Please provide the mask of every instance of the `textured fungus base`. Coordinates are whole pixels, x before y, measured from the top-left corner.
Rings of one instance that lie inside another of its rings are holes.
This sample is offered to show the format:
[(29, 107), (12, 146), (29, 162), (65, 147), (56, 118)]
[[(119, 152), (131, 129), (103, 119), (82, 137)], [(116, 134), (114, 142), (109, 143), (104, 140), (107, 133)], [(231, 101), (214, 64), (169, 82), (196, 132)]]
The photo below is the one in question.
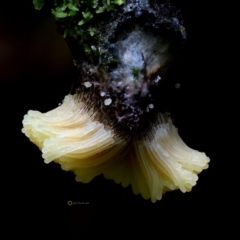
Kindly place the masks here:
[(72, 171), (76, 174), (76, 180), (85, 183), (90, 181), (99, 174), (103, 174), (108, 179), (112, 179), (117, 183), (121, 183), (124, 188), (131, 183), (134, 194), (142, 194), (144, 199), (149, 199), (153, 202), (161, 199), (164, 192), (170, 190), (179, 189), (183, 192), (190, 191), (198, 179), (197, 174), (208, 167), (209, 158), (205, 154), (191, 149), (185, 145), (179, 136), (177, 130), (173, 125), (170, 119), (164, 115), (159, 114), (159, 125), (155, 126), (151, 131), (153, 135), (152, 140), (128, 138), (130, 139), (123, 139), (116, 136), (113, 130), (99, 122), (94, 120), (94, 112), (88, 109), (82, 101), (76, 95), (67, 95), (60, 106), (53, 110), (43, 114), (37, 111), (30, 111), (24, 116), (22, 132), (35, 144), (41, 149), (45, 163), (56, 162), (60, 164), (63, 170)]

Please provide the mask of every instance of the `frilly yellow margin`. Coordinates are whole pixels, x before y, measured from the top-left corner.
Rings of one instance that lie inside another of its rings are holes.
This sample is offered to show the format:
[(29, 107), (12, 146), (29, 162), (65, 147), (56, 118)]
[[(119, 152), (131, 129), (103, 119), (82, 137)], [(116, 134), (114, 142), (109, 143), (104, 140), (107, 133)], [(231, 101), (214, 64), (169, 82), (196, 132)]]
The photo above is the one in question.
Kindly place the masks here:
[(141, 194), (144, 199), (149, 199), (153, 202), (161, 199), (164, 192), (170, 190), (179, 189), (183, 192), (190, 191), (198, 179), (197, 174), (208, 167), (209, 158), (203, 153), (193, 150), (186, 146), (179, 136), (177, 130), (170, 120), (164, 122), (153, 129), (154, 137), (152, 141), (131, 139), (127, 140), (120, 139), (116, 137), (113, 130), (108, 128), (99, 122), (94, 120), (94, 112), (87, 109), (83, 102), (74, 95), (67, 95), (62, 104), (55, 109), (46, 113), (31, 110), (24, 116), (22, 132), (35, 144), (41, 149), (45, 163), (56, 162), (60, 164), (63, 170), (72, 170), (76, 175), (76, 180), (85, 183), (90, 181), (99, 174), (103, 174), (108, 179), (113, 179), (117, 183), (121, 183), (124, 188), (131, 183), (134, 194)]

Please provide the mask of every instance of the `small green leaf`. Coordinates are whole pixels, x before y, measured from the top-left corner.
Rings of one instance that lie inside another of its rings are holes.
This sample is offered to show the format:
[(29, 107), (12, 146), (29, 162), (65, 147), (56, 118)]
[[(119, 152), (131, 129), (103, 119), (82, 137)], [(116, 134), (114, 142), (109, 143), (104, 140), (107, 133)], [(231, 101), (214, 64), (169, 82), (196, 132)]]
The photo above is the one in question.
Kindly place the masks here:
[(98, 7), (98, 9), (96, 9), (96, 13), (100, 13), (105, 12), (103, 11), (107, 8), (103, 7)]
[(105, 2), (104, 0), (105, 4), (110, 5), (110, 0), (105, 0)]
[(98, 49), (99, 51), (100, 56), (101, 55), (107, 52), (106, 51), (106, 50), (100, 48)]
[(78, 22), (78, 24), (79, 26), (83, 25), (86, 21), (87, 20), (82, 20)]
[(93, 18), (93, 14), (89, 11), (85, 12), (82, 12), (83, 17), (88, 20), (91, 20), (89, 19)]
[(33, 4), (35, 9), (37, 10), (41, 10), (45, 3), (45, 0), (33, 0)]
[(113, 10), (115, 9), (114, 5), (109, 5), (107, 8), (108, 11)]
[(70, 11), (68, 14), (68, 16), (73, 16), (77, 14), (77, 12), (75, 11)]
[(71, 10), (74, 11), (79, 11), (79, 7), (78, 9), (77, 7), (70, 3), (66, 6)]
[(91, 7), (95, 8), (98, 4), (98, 0), (85, 0), (84, 3), (85, 3), (87, 7)]
[(92, 45), (91, 48), (94, 52), (95, 51), (97, 50), (96, 46)]
[(67, 7), (67, 5), (63, 5), (65, 6), (57, 7), (55, 9), (56, 11), (61, 12), (65, 11)]
[(85, 52), (87, 53), (91, 53), (91, 49), (89, 47), (85, 46)]
[(125, 0), (113, 0), (113, 3), (118, 4), (116, 5), (121, 5), (125, 3)]
[(57, 18), (64, 18), (68, 16), (68, 13), (62, 12), (58, 12), (54, 10), (52, 10), (52, 14)]
[(94, 28), (89, 28), (88, 30), (90, 34), (90, 36), (94, 36), (96, 29)]

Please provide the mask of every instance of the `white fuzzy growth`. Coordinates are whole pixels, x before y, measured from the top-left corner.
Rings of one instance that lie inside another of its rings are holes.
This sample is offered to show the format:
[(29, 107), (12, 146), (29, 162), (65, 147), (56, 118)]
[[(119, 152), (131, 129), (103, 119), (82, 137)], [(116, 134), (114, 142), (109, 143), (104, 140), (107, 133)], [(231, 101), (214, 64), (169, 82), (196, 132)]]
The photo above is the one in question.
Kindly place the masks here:
[(112, 103), (112, 99), (110, 98), (108, 98), (104, 100), (104, 105), (108, 106), (109, 105)]
[(102, 97), (106, 95), (106, 93), (105, 92), (101, 92), (100, 95), (101, 97), (102, 95)]
[(71, 95), (65, 97), (62, 105), (53, 110), (46, 113), (41, 113), (37, 111), (30, 111), (24, 116), (22, 132), (34, 143), (42, 150), (44, 161), (47, 163), (54, 161), (60, 164), (63, 170), (72, 170), (76, 175), (76, 181), (88, 182), (98, 175), (103, 173), (106, 178), (111, 179), (125, 187), (131, 184), (134, 193), (142, 195), (146, 199), (150, 198), (153, 203), (161, 199), (164, 192), (170, 190), (179, 189), (183, 192), (190, 191), (198, 179), (197, 174), (208, 167), (209, 158), (204, 154), (187, 147), (180, 138), (176, 129), (170, 120), (164, 121), (161, 114), (160, 116), (162, 124), (157, 125), (152, 131), (154, 134), (153, 141), (130, 139), (126, 141), (116, 138), (113, 131), (108, 129), (102, 124), (92, 118), (93, 114), (91, 110), (86, 113), (84, 104)]
[(87, 82), (84, 82), (83, 85), (87, 88), (91, 87), (92, 86), (92, 82), (91, 84), (88, 80)]
[(154, 105), (153, 104), (149, 104), (149, 108), (152, 109), (154, 108)]
[[(151, 75), (157, 72), (161, 67), (165, 65), (168, 59), (168, 45), (163, 43), (163, 42), (160, 38), (144, 32), (141, 28), (135, 28), (137, 29), (130, 33), (126, 39), (120, 40), (116, 43), (116, 47), (118, 50), (118, 57), (120, 61), (119, 66), (115, 70), (110, 73), (112, 79), (111, 87), (116, 91), (125, 91), (129, 93), (129, 97), (132, 97), (140, 92), (144, 92), (143, 93), (142, 97), (145, 97), (148, 93), (147, 81)], [(161, 77), (157, 77), (158, 81), (160, 81)]]
[(126, 3), (124, 7), (125, 11), (130, 12), (134, 9), (139, 9), (137, 8), (145, 9), (151, 12), (152, 10), (149, 9), (150, 5), (149, 7), (149, 1), (147, 0), (138, 0), (127, 4)]

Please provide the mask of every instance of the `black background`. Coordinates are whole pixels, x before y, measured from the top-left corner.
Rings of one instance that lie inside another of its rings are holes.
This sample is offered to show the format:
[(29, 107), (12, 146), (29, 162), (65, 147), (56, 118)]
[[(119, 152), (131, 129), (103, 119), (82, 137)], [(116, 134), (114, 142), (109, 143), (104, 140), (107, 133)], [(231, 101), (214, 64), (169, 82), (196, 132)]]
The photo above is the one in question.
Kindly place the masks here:
[[(198, 235), (204, 236), (208, 230), (215, 232), (221, 225), (228, 206), (223, 199), (226, 183), (224, 169), (223, 145), (218, 131), (222, 126), (221, 117), (221, 110), (217, 110), (219, 106), (216, 68), (213, 63), (218, 58), (215, 48), (215, 37), (219, 34), (213, 7), (203, 1), (190, 3), (182, 1), (187, 22), (187, 28), (191, 41), (187, 55), (189, 60), (180, 79), (176, 79), (181, 85), (181, 89), (172, 88), (172, 93), (166, 101), (171, 102), (175, 123), (184, 142), (192, 148), (206, 153), (211, 160), (209, 169), (202, 172), (199, 176), (199, 181), (190, 193), (183, 194), (179, 191), (170, 192), (165, 194), (162, 200), (154, 204), (133, 194), (130, 187), (125, 189), (111, 181), (99, 176), (88, 184), (75, 183), (74, 173), (62, 171), (58, 165), (53, 163), (46, 165), (41, 157), (41, 152), (21, 132), (23, 115), (30, 109), (45, 112), (55, 108), (70, 91), (72, 85), (73, 75), (72, 58), (68, 47), (61, 36), (55, 32), (54, 21), (50, 13), (43, 11), (35, 11), (30, 0), (28, 1), (10, 1), (2, 5), (0, 9), (0, 74), (1, 126), (3, 130), (1, 137), (1, 202), (2, 212), (1, 216), (9, 236), (16, 233), (20, 236), (65, 236), (69, 239), (80, 236), (83, 240), (94, 234), (100, 234), (111, 235), (110, 230), (116, 234), (125, 233), (129, 230), (134, 233), (141, 234), (146, 231), (159, 237), (166, 231), (171, 238), (176, 232), (187, 237), (190, 229)], [(83, 203), (68, 207), (68, 200)]]

